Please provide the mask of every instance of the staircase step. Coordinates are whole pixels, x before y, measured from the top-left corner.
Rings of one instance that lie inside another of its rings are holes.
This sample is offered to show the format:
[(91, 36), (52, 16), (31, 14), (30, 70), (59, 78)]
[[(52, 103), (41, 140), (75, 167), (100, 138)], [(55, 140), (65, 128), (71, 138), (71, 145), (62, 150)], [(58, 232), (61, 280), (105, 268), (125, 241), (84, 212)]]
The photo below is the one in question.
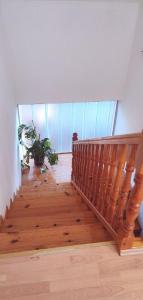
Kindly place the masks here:
[(49, 217), (45, 216), (39, 217), (40, 216), (26, 217), (21, 217), (6, 219), (4, 222), (0, 232), (16, 232), (37, 228), (41, 229), (44, 228), (53, 228), (61, 226), (65, 226), (89, 224), (100, 224), (91, 211), (85, 211), (83, 212), (72, 212), (68, 214), (54, 214), (53, 216), (49, 216)]
[(26, 231), (22, 231), (18, 233), (0, 233), (0, 253), (19, 252), (17, 251), (35, 250), (54, 247), (69, 246), (79, 244), (93, 243), (98, 242), (109, 241), (112, 239), (107, 232), (102, 226), (103, 225), (98, 226), (98, 230), (95, 230), (95, 224), (88, 225), (84, 225), (64, 226), (59, 227), (50, 229), (35, 229)]
[(57, 184), (51, 175), (50, 170), (47, 173), (40, 175), (40, 169), (33, 167), (24, 174), (22, 180), (22, 187), (15, 198), (0, 229), (0, 253), (6, 253), (30, 250), (43, 249), (54, 247), (66, 246), (109, 241), (112, 239), (108, 233), (91, 211), (74, 188), (70, 182)]
[(12, 205), (12, 210), (17, 209), (26, 209), (30, 207), (50, 207), (55, 207), (55, 208), (60, 206), (61, 207), (67, 205), (69, 207), (73, 205), (77, 206), (78, 205), (85, 206), (84, 202), (82, 201), (80, 196), (76, 197), (70, 197), (64, 196), (66, 197), (48, 197), (40, 199), (34, 198), (36, 199), (23, 199), (21, 198), (16, 200)]
[(35, 200), (35, 199), (40, 201), (41, 199), (45, 200), (48, 199), (52, 198), (50, 199), (55, 199), (55, 201), (60, 198), (61, 199), (72, 198), (81, 199), (81, 196), (77, 194), (73, 194), (66, 191), (64, 192), (54, 192), (50, 193), (52, 192), (41, 193), (40, 191), (40, 193), (36, 192), (38, 193), (27, 194), (23, 193), (25, 194), (18, 194), (15, 198), (15, 200), (19, 200), (21, 201), (26, 199), (27, 200)]
[(47, 216), (47, 217), (51, 215), (58, 214), (69, 213), (74, 212), (87, 211), (87, 206), (85, 205), (67, 205), (66, 203), (66, 205), (55, 207), (54, 206), (50, 207), (45, 206), (41, 207), (30, 207), (23, 209), (11, 209), (8, 213), (8, 218), (25, 217), (27, 217), (32, 216), (30, 217), (37, 216)]
[(37, 197), (38, 198), (50, 196), (62, 196), (66, 195), (71, 196), (75, 196), (79, 195), (73, 190), (66, 190), (68, 189), (63, 190), (59, 190), (55, 189), (56, 190), (52, 190), (42, 191), (44, 190), (39, 191), (34, 189), (34, 191), (28, 192), (18, 192), (17, 196), (15, 197), (19, 198), (23, 198), (23, 197), (32, 199), (33, 198)]
[(65, 190), (73, 192), (74, 191), (76, 192), (71, 185), (71, 187), (66, 187), (58, 185), (51, 185), (45, 184), (47, 185), (41, 184), (43, 185), (37, 185), (37, 184), (32, 186), (31, 185), (29, 186), (25, 185), (27, 186), (22, 186), (20, 190), (20, 192), (24, 192), (28, 193), (26, 192), (45, 191), (50, 191), (54, 190), (52, 191), (58, 190), (60, 191)]

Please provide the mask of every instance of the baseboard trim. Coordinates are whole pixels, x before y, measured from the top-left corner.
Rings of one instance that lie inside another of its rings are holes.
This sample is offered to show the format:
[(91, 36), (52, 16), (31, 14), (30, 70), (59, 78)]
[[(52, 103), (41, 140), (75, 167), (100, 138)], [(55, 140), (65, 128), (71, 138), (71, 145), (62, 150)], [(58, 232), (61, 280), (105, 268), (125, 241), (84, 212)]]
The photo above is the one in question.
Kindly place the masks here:
[(133, 246), (133, 248), (125, 250), (120, 250), (120, 256), (125, 256), (132, 255), (143, 254), (143, 247), (138, 248), (134, 248)]
[(4, 221), (7, 217), (9, 212), (12, 207), (13, 203), (15, 200), (16, 196), (20, 190), (21, 186), (18, 186), (20, 187), (16, 190), (16, 194), (14, 191), (12, 198), (11, 197), (8, 203), (5, 208), (5, 211), (4, 216), (0, 215), (0, 227), (1, 227)]
[(67, 252), (76, 250), (81, 249), (85, 249), (89, 247), (91, 248), (104, 247), (113, 247), (114, 250), (116, 245), (115, 241), (105, 241), (107, 242), (103, 242), (91, 243), (83, 244), (68, 246), (58, 247), (42, 249), (34, 250), (29, 250), (16, 252), (6, 253), (5, 254), (1, 253), (0, 254), (0, 259), (16, 257), (25, 256), (38, 256), (36, 255), (43, 256), (50, 255), (58, 253)]
[(131, 249), (122, 250), (120, 251), (121, 253), (120, 252), (121, 256), (131, 255), (142, 254), (143, 254), (143, 239), (140, 237), (136, 237), (134, 240), (133, 245)]

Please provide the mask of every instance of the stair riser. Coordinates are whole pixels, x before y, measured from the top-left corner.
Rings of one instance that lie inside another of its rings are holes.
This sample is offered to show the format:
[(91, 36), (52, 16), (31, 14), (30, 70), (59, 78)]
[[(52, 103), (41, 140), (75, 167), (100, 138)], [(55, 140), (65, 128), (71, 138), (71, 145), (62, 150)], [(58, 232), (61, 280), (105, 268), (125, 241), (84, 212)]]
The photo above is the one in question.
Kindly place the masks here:
[(102, 226), (96, 231), (94, 231), (94, 225), (79, 225), (75, 226), (61, 227), (54, 229), (49, 229), (26, 231), (16, 234), (1, 233), (0, 236), (4, 242), (0, 246), (0, 253), (4, 253), (21, 251), (36, 249), (35, 250), (47, 248), (63, 246), (67, 246), (79, 244), (99, 242), (101, 241), (101, 233), (103, 236), (105, 241), (110, 241), (109, 236), (107, 232), (103, 230)]

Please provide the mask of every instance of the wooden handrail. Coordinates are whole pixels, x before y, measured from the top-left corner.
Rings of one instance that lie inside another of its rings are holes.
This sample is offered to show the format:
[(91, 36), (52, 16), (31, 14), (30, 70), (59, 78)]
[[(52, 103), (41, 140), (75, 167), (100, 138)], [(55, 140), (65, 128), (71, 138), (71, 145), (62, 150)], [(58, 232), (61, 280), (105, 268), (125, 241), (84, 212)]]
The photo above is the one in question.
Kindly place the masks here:
[(84, 143), (103, 144), (125, 144), (123, 143), (130, 144), (139, 144), (141, 139), (143, 135), (143, 132), (139, 133), (137, 133), (122, 135), (111, 136), (99, 138), (94, 139), (80, 140), (77, 139), (75, 142), (76, 143)]
[[(143, 133), (135, 133), (131, 134), (107, 137), (89, 140), (77, 140), (73, 142), (72, 178), (72, 182), (85, 200), (103, 224), (116, 240), (118, 245), (119, 250), (131, 249), (134, 239), (134, 233), (135, 221), (138, 215), (141, 202), (143, 199)], [(134, 183), (134, 187), (131, 192), (131, 183), (134, 172), (135, 172)]]

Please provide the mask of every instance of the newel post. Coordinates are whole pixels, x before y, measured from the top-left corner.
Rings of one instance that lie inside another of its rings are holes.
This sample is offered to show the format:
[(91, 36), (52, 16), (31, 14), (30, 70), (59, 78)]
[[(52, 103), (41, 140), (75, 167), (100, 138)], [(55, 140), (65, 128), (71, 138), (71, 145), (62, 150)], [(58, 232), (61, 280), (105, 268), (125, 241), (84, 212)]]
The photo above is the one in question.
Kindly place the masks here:
[(126, 211), (126, 216), (122, 226), (119, 231), (117, 240), (119, 249), (120, 251), (132, 248), (134, 239), (134, 233), (135, 222), (137, 217), (139, 213), (140, 206), (143, 199), (143, 134), (139, 145), (136, 162), (136, 173), (134, 181), (135, 183), (134, 187), (131, 193), (128, 205)]
[(78, 134), (75, 132), (74, 131), (72, 138), (72, 167), (71, 180), (74, 180), (74, 178), (76, 167), (76, 148), (74, 144), (75, 141), (78, 141)]
[(133, 233), (135, 225), (135, 221), (139, 213), (139, 210), (141, 202), (143, 198), (143, 174), (137, 173), (135, 177), (135, 186), (132, 193), (131, 197), (129, 201), (129, 205), (126, 211), (126, 219), (122, 227), (119, 232), (118, 241), (119, 250), (124, 250), (129, 249), (132, 247), (134, 239), (134, 235)]
[(74, 132), (72, 138), (72, 142), (79, 140), (78, 139), (78, 133)]

